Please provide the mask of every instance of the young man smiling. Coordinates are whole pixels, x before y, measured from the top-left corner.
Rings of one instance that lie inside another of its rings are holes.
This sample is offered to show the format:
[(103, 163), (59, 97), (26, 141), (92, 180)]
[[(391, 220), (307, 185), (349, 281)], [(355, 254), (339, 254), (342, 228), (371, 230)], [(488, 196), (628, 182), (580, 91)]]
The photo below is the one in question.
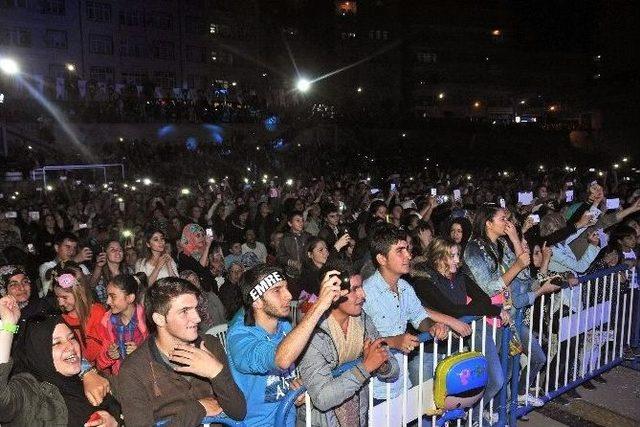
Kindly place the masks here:
[(238, 311), (230, 323), (227, 339), (231, 369), (234, 377), (247, 399), (247, 416), (244, 423), (251, 426), (273, 426), (274, 418), (279, 403), (289, 390), (297, 388), (302, 384), (295, 378), (295, 362), (304, 350), (310, 337), (322, 315), (330, 308), (331, 304), (347, 292), (339, 289), (340, 278), (332, 276), (337, 271), (331, 271), (326, 274), (321, 284), (318, 300), (293, 330), (286, 318), (290, 312), (291, 295), (287, 288), (287, 282), (281, 270), (275, 267), (265, 266), (258, 266), (246, 272), (241, 285), (243, 308)]
[(207, 335), (201, 339), (198, 334), (199, 317), (197, 310), (199, 290), (187, 280), (172, 277), (161, 279), (148, 289), (145, 299), (145, 314), (149, 328), (153, 332), (145, 342), (125, 360), (118, 376), (113, 379), (117, 398), (121, 403), (127, 426), (149, 426), (160, 420), (169, 419), (171, 426), (195, 426), (200, 424), (203, 417), (224, 414), (236, 420), (244, 419), (246, 411), (245, 399), (233, 379), (228, 367), (224, 350), (217, 338)]

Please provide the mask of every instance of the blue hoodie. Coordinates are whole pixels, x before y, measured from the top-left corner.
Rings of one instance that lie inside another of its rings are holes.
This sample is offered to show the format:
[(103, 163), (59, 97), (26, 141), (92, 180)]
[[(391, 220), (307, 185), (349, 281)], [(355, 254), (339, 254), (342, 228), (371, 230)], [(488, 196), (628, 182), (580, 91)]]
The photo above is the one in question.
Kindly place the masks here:
[(247, 404), (247, 414), (244, 421), (249, 426), (273, 426), (275, 414), (282, 399), (290, 389), (290, 382), (295, 376), (295, 365), (290, 366), (287, 370), (279, 369), (275, 363), (275, 355), (278, 346), (287, 333), (292, 329), (290, 323), (284, 320), (279, 320), (276, 332), (271, 335), (259, 326), (245, 326), (244, 321), (244, 310), (240, 309), (230, 322), (227, 336), (229, 363), (232, 374), (237, 384), (244, 394)]

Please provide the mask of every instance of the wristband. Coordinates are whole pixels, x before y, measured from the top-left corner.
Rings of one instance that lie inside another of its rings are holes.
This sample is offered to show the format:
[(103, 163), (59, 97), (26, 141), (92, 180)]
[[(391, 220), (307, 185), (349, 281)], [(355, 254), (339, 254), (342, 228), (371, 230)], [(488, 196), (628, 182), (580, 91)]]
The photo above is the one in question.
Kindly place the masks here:
[(17, 334), (20, 325), (3, 322), (0, 322), (0, 331), (5, 331), (13, 334)]
[(94, 369), (90, 362), (88, 362), (85, 358), (81, 358), (81, 370), (78, 376), (82, 379), (86, 373), (87, 373), (93, 369)]
[(78, 377), (82, 380), (88, 373), (93, 372), (97, 373), (97, 369), (95, 367), (91, 367), (91, 368), (85, 371), (80, 372), (78, 375)]

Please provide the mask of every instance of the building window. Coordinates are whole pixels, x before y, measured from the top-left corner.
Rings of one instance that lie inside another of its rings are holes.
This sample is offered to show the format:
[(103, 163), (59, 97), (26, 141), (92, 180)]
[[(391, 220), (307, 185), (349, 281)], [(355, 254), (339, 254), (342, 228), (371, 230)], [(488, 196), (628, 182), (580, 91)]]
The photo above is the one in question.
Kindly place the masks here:
[(386, 30), (370, 30), (369, 33), (369, 39), (374, 40), (388, 40), (389, 36), (389, 32)]
[(123, 81), (128, 84), (143, 85), (147, 80), (147, 72), (124, 72), (121, 73)]
[(98, 22), (104, 22), (106, 23), (111, 22), (111, 5), (107, 3), (100, 2), (94, 1), (86, 1), (86, 14), (87, 20)]
[(9, 8), (26, 8), (27, 6), (27, 0), (0, 0), (0, 9), (4, 8), (8, 9)]
[(233, 65), (233, 55), (229, 53), (216, 51), (212, 51), (211, 54), (211, 61), (214, 63), (229, 65)]
[(342, 32), (341, 34), (341, 38), (344, 40), (351, 39), (355, 39), (356, 37), (356, 33), (354, 32)]
[(99, 35), (93, 34), (89, 34), (89, 48), (90, 52), (94, 54), (109, 55), (113, 55), (113, 41), (111, 36)]
[(298, 30), (296, 28), (292, 27), (285, 27), (281, 29), (283, 30), (282, 31), (285, 36), (286, 37), (291, 39), (295, 38), (298, 34)]
[(65, 15), (65, 0), (39, 0), (39, 7), (40, 13), (44, 14), (57, 15)]
[(55, 30), (47, 29), (45, 32), (45, 43), (46, 47), (50, 48), (61, 49), (67, 49), (68, 45), (67, 44), (67, 31)]
[(153, 57), (157, 59), (166, 60), (172, 60), (175, 58), (174, 47), (174, 42), (158, 40), (154, 42), (153, 53)]
[(357, 12), (357, 1), (336, 1), (336, 11), (339, 15), (344, 16), (355, 15)]
[(185, 32), (188, 34), (206, 34), (206, 23), (204, 19), (200, 17), (194, 16), (185, 16)]
[(14, 46), (21, 47), (31, 47), (31, 33), (29, 29), (23, 28), (3, 28), (5, 29), (0, 28), (0, 45)]
[(150, 14), (149, 13), (147, 22), (151, 27), (159, 29), (172, 29), (172, 18), (170, 14), (161, 12), (154, 12)]
[(113, 68), (106, 66), (91, 66), (90, 69), (90, 79), (98, 82), (113, 83)]
[(428, 52), (418, 52), (417, 55), (417, 61), (421, 63), (436, 63), (437, 61), (437, 54)]
[(221, 38), (228, 38), (232, 36), (232, 33), (230, 27), (226, 25), (222, 24), (218, 24), (212, 23), (209, 27), (209, 33), (213, 36)]
[(49, 64), (49, 76), (53, 81), (57, 78), (65, 78), (66, 76), (66, 69), (65, 65), (61, 64)]
[(186, 48), (186, 60), (189, 62), (202, 63), (206, 63), (206, 50), (204, 47), (196, 46), (192, 46), (188, 45)]
[(142, 58), (147, 56), (147, 48), (146, 44), (144, 40), (138, 40), (129, 38), (121, 41), (120, 48), (120, 57), (129, 57)]
[(156, 86), (163, 88), (173, 88), (175, 85), (175, 74), (172, 72), (155, 72), (154, 77), (155, 82)]
[(128, 9), (130, 10), (121, 10), (119, 16), (119, 21), (120, 25), (127, 26), (144, 26), (144, 13), (140, 10)]

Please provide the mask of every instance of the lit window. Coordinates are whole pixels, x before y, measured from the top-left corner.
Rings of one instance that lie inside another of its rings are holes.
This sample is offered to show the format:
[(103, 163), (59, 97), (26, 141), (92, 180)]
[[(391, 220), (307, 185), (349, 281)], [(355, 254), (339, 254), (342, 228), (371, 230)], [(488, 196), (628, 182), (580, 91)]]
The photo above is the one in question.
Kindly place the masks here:
[(336, 11), (339, 15), (344, 16), (353, 15), (357, 13), (357, 1), (336, 1)]

